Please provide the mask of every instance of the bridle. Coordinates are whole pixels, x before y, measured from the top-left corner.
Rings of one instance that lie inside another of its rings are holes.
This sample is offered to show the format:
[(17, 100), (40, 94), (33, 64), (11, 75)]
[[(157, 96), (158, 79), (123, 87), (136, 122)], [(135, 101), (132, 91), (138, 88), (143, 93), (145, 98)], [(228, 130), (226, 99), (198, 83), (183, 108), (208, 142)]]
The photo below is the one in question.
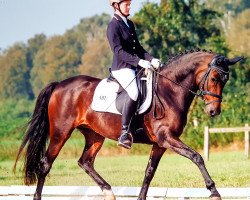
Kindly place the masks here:
[(221, 56), (216, 56), (208, 65), (208, 69), (203, 76), (199, 84), (198, 85), (200, 86), (198, 92), (195, 94), (200, 97), (204, 100), (204, 96), (207, 95), (212, 96), (217, 98), (218, 99), (209, 102), (205, 102), (205, 106), (215, 102), (221, 102), (223, 98), (222, 95), (219, 95), (204, 89), (206, 83), (206, 87), (208, 90), (208, 86), (209, 80), (208, 78), (212, 70), (215, 70), (220, 75), (220, 79), (225, 85), (229, 78), (229, 71), (222, 70), (219, 64), (221, 64), (221, 61), (218, 59), (225, 58)]
[[(224, 84), (228, 81), (229, 77), (229, 71), (230, 70), (226, 71), (219, 65), (221, 65), (224, 60), (224, 57), (219, 55), (218, 55), (213, 58), (213, 60), (208, 64), (208, 68), (204, 75), (202, 76), (201, 80), (198, 85), (199, 87), (198, 91), (196, 92), (185, 86), (175, 81), (160, 73), (160, 68), (162, 68), (163, 64), (156, 70), (152, 69), (155, 74), (156, 79), (155, 82), (154, 91), (155, 95), (153, 95), (157, 97), (158, 101), (160, 100), (157, 93), (157, 88), (159, 76), (161, 76), (179, 86), (187, 90), (191, 93), (198, 97), (200, 97), (205, 101), (204, 98), (205, 95), (216, 97), (218, 99), (209, 102), (205, 102), (205, 105), (206, 106), (214, 102), (221, 102), (223, 98), (222, 95), (219, 95), (212, 92), (208, 91), (208, 87), (209, 79), (208, 79), (212, 70), (215, 70), (220, 75), (220, 79)], [(205, 84), (206, 86), (207, 89), (205, 89)]]

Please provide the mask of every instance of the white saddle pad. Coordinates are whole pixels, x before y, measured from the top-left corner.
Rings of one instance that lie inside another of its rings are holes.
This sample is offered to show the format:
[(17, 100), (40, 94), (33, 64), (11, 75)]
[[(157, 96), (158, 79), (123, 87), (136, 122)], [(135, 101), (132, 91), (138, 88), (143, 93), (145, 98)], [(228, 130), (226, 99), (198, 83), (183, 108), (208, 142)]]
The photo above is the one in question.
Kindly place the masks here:
[[(91, 106), (92, 109), (96, 111), (103, 112), (108, 112), (118, 114), (122, 114), (117, 110), (116, 106), (115, 102), (118, 94), (117, 93), (119, 89), (119, 84), (115, 82), (111, 81), (107, 81), (107, 78), (101, 81), (97, 86), (95, 90), (93, 100)], [(152, 102), (152, 83), (153, 75), (151, 70), (149, 70), (147, 76), (148, 77), (143, 78), (142, 81), (146, 81), (147, 91), (146, 99), (143, 103), (139, 108), (137, 112), (137, 114), (141, 114), (145, 112), (150, 106)]]

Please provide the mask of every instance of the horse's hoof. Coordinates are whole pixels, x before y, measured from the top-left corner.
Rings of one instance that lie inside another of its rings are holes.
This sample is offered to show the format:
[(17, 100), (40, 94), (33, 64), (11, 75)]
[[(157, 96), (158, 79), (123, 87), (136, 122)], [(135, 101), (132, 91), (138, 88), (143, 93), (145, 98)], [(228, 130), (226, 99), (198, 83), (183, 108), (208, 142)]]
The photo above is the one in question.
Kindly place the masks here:
[(108, 190), (104, 189), (103, 191), (104, 195), (104, 200), (116, 200), (116, 199), (112, 191), (113, 190)]
[(222, 200), (220, 196), (213, 196), (209, 198), (211, 199), (209, 200)]
[(33, 200), (41, 200), (41, 196), (35, 195), (34, 194)]

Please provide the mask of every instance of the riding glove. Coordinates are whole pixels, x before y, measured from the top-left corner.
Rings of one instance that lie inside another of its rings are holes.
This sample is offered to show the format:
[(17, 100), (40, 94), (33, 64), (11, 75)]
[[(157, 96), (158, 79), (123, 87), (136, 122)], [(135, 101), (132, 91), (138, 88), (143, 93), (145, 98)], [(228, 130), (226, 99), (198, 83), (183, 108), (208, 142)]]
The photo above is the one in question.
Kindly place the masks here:
[(142, 67), (142, 68), (149, 69), (151, 68), (151, 63), (150, 62), (146, 60), (140, 59), (138, 65)]
[(151, 65), (156, 69), (158, 69), (160, 67), (160, 63), (161, 63), (159, 59), (153, 58), (151, 61)]

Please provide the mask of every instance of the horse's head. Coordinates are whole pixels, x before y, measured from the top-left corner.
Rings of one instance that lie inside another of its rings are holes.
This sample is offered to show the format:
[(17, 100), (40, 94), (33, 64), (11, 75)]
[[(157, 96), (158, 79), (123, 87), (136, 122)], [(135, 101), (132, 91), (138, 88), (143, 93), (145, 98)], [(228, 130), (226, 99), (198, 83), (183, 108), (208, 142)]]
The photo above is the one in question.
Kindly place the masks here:
[(209, 116), (213, 117), (220, 114), (221, 110), (222, 92), (223, 89), (225, 85), (229, 78), (229, 65), (233, 65), (242, 59), (244, 57), (236, 57), (232, 59), (225, 58), (225, 57), (220, 55), (216, 55), (202, 71), (198, 74), (197, 79), (197, 83), (199, 87), (200, 93), (199, 93), (202, 97), (205, 103), (205, 111)]

